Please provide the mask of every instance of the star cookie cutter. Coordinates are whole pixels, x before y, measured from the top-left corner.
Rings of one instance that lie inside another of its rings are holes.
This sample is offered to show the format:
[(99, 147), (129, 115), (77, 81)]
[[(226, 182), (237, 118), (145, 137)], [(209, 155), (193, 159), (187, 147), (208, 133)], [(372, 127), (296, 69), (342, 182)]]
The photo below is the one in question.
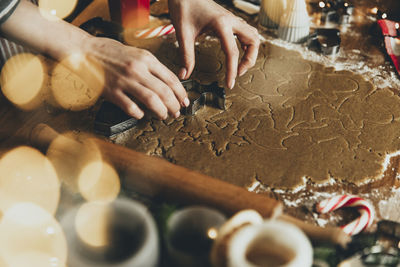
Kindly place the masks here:
[(340, 32), (338, 29), (330, 28), (317, 28), (315, 32), (308, 37), (307, 46), (310, 50), (321, 53), (328, 56), (334, 56), (339, 52), (341, 43)]
[[(107, 101), (104, 101), (96, 115), (94, 123), (94, 130), (95, 132), (104, 136), (111, 137), (137, 126), (138, 120), (129, 116), (121, 109), (117, 106)], [(193, 92), (198, 95), (187, 108), (182, 108), (181, 113), (184, 115), (193, 115), (204, 106), (211, 106), (225, 111), (225, 90), (223, 87), (219, 87), (217, 81), (208, 85), (203, 85), (193, 80), (182, 81), (182, 84), (189, 93)]]
[(195, 115), (196, 112), (205, 106), (211, 106), (222, 110), (226, 110), (225, 101), (226, 97), (225, 90), (223, 87), (218, 86), (218, 82), (214, 82), (210, 84), (206, 85), (201, 84), (193, 80), (181, 81), (183, 86), (189, 94), (194, 93), (198, 95), (192, 100), (190, 105), (181, 109), (181, 113), (184, 115)]

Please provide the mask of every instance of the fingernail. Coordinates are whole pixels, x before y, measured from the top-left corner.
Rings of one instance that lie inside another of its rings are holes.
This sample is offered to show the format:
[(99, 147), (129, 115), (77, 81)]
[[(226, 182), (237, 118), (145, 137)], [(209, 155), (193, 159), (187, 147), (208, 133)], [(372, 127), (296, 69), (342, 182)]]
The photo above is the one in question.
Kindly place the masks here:
[(129, 112), (128, 110), (130, 116), (135, 117), (139, 119), (143, 118), (144, 114), (144, 112), (140, 109), (139, 109), (134, 105), (132, 105), (129, 110)]
[(247, 71), (248, 70), (244, 68), (242, 69), (241, 69), (239, 73), (239, 77), (244, 75)]
[(179, 77), (181, 80), (185, 79), (187, 72), (186, 68), (181, 68), (180, 72), (179, 73)]
[(180, 115), (180, 111), (179, 111), (175, 113), (174, 116), (176, 118), (178, 118)]
[(188, 107), (190, 105), (190, 101), (187, 97), (184, 99), (184, 103), (183, 103), (185, 107)]
[(142, 111), (141, 110), (138, 114), (138, 118), (141, 119), (144, 117), (144, 112)]
[(234, 87), (235, 83), (235, 79), (233, 79), (230, 84), (229, 87), (231, 89)]

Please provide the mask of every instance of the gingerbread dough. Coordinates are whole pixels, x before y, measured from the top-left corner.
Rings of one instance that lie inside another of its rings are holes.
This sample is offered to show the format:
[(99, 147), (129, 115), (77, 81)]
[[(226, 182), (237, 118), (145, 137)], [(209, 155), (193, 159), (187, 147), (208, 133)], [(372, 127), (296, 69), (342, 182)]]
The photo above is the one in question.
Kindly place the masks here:
[[(238, 79), (235, 87), (231, 90), (227, 90), (227, 109), (223, 111), (208, 107), (198, 111), (196, 115), (161, 121), (153, 119), (144, 120), (134, 131), (133, 137), (126, 145), (151, 155), (161, 156), (177, 164), (238, 185), (245, 186), (250, 184), (256, 179), (263, 184), (272, 188), (291, 189), (304, 184), (304, 177), (318, 183), (324, 183), (332, 178), (338, 181), (360, 184), (381, 176), (387, 155), (400, 150), (400, 98), (388, 89), (378, 89), (359, 75), (344, 71), (338, 71), (303, 59), (299, 53), (268, 44), (263, 44), (255, 67)], [(205, 83), (218, 79), (222, 86), (224, 82), (224, 56), (216, 41), (209, 40), (197, 50), (197, 62), (194, 77)], [(167, 47), (160, 50), (161, 60), (175, 71), (178, 67), (178, 55), (175, 48)]]

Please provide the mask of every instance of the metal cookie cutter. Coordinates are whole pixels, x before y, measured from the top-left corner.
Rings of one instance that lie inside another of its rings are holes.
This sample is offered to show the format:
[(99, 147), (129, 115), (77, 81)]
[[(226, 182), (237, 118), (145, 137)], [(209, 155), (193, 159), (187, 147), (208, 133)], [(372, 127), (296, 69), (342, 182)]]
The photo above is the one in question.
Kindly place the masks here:
[(333, 56), (339, 53), (341, 40), (340, 36), (340, 32), (338, 29), (328, 28), (317, 28), (315, 32), (308, 37), (307, 46), (310, 50), (321, 53), (328, 56)]
[(181, 113), (184, 115), (193, 115), (204, 106), (210, 106), (221, 109), (221, 110), (225, 110), (225, 98), (226, 100), (225, 90), (223, 87), (219, 87), (217, 82), (214, 82), (208, 85), (203, 85), (193, 80), (188, 80), (186, 81), (182, 81), (182, 84), (186, 90), (189, 94), (191, 93), (196, 94), (189, 107), (182, 108)]
[[(138, 124), (138, 120), (129, 116), (121, 109), (117, 106), (109, 102), (104, 101), (96, 115), (94, 125), (94, 130), (95, 132), (104, 136), (111, 137), (134, 127)], [(208, 85), (204, 85), (192, 80), (187, 81), (183, 81), (182, 84), (189, 93), (193, 93), (197, 95), (192, 102), (190, 106), (186, 108), (182, 108), (181, 113), (184, 115), (193, 115), (204, 106), (210, 106), (225, 110), (225, 88), (219, 87), (217, 81)]]
[(121, 109), (117, 106), (109, 102), (104, 101), (101, 106), (95, 118), (94, 125), (94, 130), (95, 132), (104, 136), (111, 137), (115, 135), (125, 131), (136, 126), (138, 121), (134, 118), (128, 115)]

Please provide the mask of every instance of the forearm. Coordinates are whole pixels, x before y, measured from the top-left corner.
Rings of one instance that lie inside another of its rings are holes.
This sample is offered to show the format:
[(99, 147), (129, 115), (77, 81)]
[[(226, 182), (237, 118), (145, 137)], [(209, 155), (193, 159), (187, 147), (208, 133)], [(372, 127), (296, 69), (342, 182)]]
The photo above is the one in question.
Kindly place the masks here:
[(89, 49), (86, 44), (86, 39), (90, 38), (90, 35), (78, 28), (62, 20), (48, 20), (40, 12), (38, 7), (25, 0), (21, 0), (21, 2), (13, 13), (0, 27), (2, 34), (9, 39), (31, 48), (41, 53), (46, 54), (54, 58), (59, 60), (68, 55), (74, 53), (82, 53)]

